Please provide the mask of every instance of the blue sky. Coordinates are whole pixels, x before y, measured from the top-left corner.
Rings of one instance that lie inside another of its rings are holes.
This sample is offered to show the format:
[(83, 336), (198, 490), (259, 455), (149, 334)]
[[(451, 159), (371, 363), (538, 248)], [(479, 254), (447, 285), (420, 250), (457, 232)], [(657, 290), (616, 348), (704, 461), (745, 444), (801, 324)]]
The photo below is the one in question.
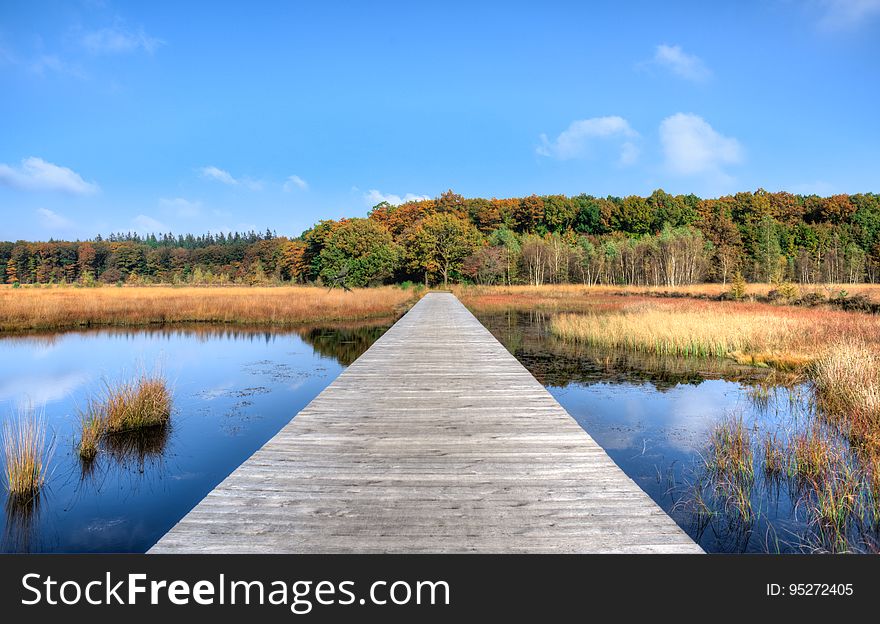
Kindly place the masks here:
[(295, 236), (319, 219), (364, 215), (378, 200), (437, 195), (449, 187), (466, 196), (507, 197), (535, 193), (648, 194), (654, 189), (708, 196), (759, 188), (823, 194), (880, 190), (880, 0), (774, 0), (730, 2), (319, 2), (135, 2), (3, 0), (0, 13), (0, 240), (92, 237), (112, 231), (198, 232), (268, 227)]

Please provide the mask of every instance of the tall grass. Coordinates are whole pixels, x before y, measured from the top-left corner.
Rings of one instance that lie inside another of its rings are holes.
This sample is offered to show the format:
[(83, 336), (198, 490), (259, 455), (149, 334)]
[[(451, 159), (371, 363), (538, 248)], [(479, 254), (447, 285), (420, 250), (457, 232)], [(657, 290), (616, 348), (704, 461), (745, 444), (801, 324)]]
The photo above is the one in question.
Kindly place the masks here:
[(108, 433), (117, 433), (166, 424), (171, 416), (172, 397), (166, 382), (160, 375), (144, 373), (134, 380), (122, 382), (115, 386), (106, 385), (102, 407), (105, 430)]
[(779, 479), (785, 475), (787, 463), (783, 444), (778, 435), (774, 433), (772, 434), (766, 434), (763, 443), (763, 468), (765, 477), (772, 480)]
[(857, 341), (843, 341), (828, 349), (812, 366), (810, 372), (818, 407), (823, 417), (833, 424), (847, 436), (852, 444), (871, 456), (880, 456), (880, 353)]
[(616, 348), (652, 354), (692, 357), (732, 357), (742, 362), (755, 363), (782, 363), (782, 356), (777, 352), (787, 343), (787, 337), (793, 330), (791, 322), (768, 315), (747, 313), (731, 310), (699, 310), (663, 309), (647, 304), (616, 313), (558, 314), (551, 322), (551, 331), (561, 339), (606, 348)]
[(755, 480), (754, 463), (750, 434), (741, 418), (730, 418), (716, 425), (710, 436), (709, 452), (706, 465), (714, 497), (723, 499), (725, 509), (734, 512), (735, 517), (747, 526), (754, 520), (754, 512), (751, 499), (752, 489)]
[(95, 458), (102, 442), (109, 438), (119, 438), (151, 428), (164, 427), (170, 420), (172, 408), (172, 394), (165, 379), (158, 373), (142, 373), (136, 378), (114, 384), (106, 382), (103, 392), (100, 396), (89, 400), (85, 409), (80, 412), (80, 438), (77, 447), (80, 457), (87, 462)]
[(284, 287), (111, 287), (80, 289), (67, 287), (24, 289), (0, 288), (0, 331), (16, 331), (114, 325), (127, 326), (167, 323), (200, 322), (250, 324), (295, 325), (314, 322), (358, 320), (393, 316), (418, 298), (420, 291), (388, 287), (355, 289), (351, 292), (306, 286)]
[[(880, 316), (818, 307), (814, 308), (781, 306), (768, 303), (721, 301), (686, 298), (661, 298), (645, 295), (645, 288), (591, 287), (568, 285), (458, 288), (456, 292), (464, 303), (477, 314), (490, 314), (514, 311), (540, 311), (553, 313), (551, 332), (569, 342), (616, 348), (666, 356), (729, 357), (742, 364), (771, 366), (788, 371), (801, 370), (819, 357), (843, 335), (862, 342), (870, 349), (880, 353)], [(880, 287), (874, 286), (874, 291), (880, 298)], [(692, 287), (709, 289), (713, 284)]]
[(37, 496), (46, 481), (50, 450), (46, 447), (46, 436), (47, 426), (43, 417), (35, 415), (34, 410), (27, 410), (5, 422), (2, 431), (2, 442), (4, 457), (4, 470), (5, 484), (11, 499), (31, 499)]
[[(654, 296), (707, 298), (716, 298), (731, 291), (731, 282), (726, 284), (716, 283), (703, 283), (671, 287), (663, 286), (609, 285), (551, 284), (541, 286), (527, 285), (505, 286), (457, 286), (452, 289), (461, 299), (479, 306), (482, 300), (497, 303), (506, 297), (521, 299), (541, 299), (550, 306), (554, 300), (562, 308), (566, 300), (576, 298), (611, 296), (625, 296), (629, 297)], [(873, 301), (880, 301), (880, 284), (822, 284), (808, 285), (795, 285), (794, 289), (799, 296), (820, 295), (823, 300), (832, 297), (844, 290), (850, 295), (864, 296)], [(748, 300), (758, 297), (767, 297), (770, 292), (779, 289), (779, 285), (764, 283), (747, 283), (745, 287), (744, 298)]]
[(85, 409), (80, 412), (80, 438), (77, 448), (78, 454), (83, 460), (90, 461), (96, 457), (99, 449), (99, 445), (102, 438), (106, 431), (106, 425), (102, 410), (102, 405), (98, 402), (93, 400), (89, 400)]

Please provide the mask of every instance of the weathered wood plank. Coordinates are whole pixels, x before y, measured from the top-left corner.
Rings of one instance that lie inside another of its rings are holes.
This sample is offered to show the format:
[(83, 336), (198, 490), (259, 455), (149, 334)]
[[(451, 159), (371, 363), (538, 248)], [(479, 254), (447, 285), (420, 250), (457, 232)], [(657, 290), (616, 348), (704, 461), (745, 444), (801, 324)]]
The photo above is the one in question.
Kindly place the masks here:
[(155, 553), (202, 552), (652, 552), (698, 553), (703, 551), (625, 474), (516, 359), (449, 293), (429, 293), (259, 451), (232, 473), (150, 550)]

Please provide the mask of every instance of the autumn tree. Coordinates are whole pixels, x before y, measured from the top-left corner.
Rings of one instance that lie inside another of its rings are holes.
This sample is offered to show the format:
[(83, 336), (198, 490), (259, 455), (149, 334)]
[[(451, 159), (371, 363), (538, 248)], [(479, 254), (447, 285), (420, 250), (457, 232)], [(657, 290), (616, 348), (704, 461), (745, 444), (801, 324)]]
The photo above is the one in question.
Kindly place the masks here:
[(520, 200), (516, 208), (515, 217), (521, 231), (528, 232), (532, 232), (544, 223), (544, 200), (536, 195), (531, 195)]
[(344, 283), (350, 286), (366, 286), (381, 283), (391, 277), (397, 264), (400, 250), (388, 230), (376, 221), (366, 218), (356, 218), (342, 221), (326, 239), (321, 254), (321, 278), (328, 282), (344, 277)]
[(300, 240), (286, 240), (281, 247), (281, 257), (279, 261), (279, 265), (282, 279), (295, 282), (301, 282), (306, 278), (308, 270), (308, 266), (305, 260), (305, 256), (306, 244)]
[(417, 228), (421, 231), (414, 234), (414, 243), (419, 247), (415, 255), (419, 267), (427, 274), (434, 268), (443, 280), (444, 287), (448, 286), (449, 279), (461, 266), (464, 259), (473, 252), (479, 242), (479, 233), (474, 226), (464, 219), (449, 213), (437, 213), (425, 218)]

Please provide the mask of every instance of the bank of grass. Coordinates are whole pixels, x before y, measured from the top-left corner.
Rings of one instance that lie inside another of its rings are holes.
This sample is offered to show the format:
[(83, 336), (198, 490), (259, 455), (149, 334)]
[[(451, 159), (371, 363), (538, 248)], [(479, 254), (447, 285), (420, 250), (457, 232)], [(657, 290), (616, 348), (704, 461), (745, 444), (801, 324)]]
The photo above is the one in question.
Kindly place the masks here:
[(97, 288), (54, 287), (50, 288), (0, 288), (0, 331), (8, 332), (64, 329), (103, 326), (138, 326), (166, 323), (219, 323), (286, 326), (323, 322), (351, 321), (395, 316), (415, 302), (421, 293), (421, 289), (405, 289), (394, 286), (356, 289), (350, 291), (307, 286), (267, 287), (107, 287)]
[[(731, 296), (732, 283), (701, 283), (681, 286), (647, 286), (556, 284), (538, 286), (528, 285), (498, 286), (454, 286), (453, 291), (464, 301), (469, 301), (468, 305), (506, 307), (514, 301), (528, 300), (532, 308), (567, 309), (576, 308), (580, 298), (605, 296), (667, 298), (693, 298), (702, 300), (723, 299)], [(845, 298), (862, 297), (871, 302), (880, 303), (880, 284), (792, 284), (748, 283), (743, 286), (742, 303), (758, 302), (773, 298), (779, 303), (798, 300), (806, 300), (817, 306)], [(786, 291), (790, 291), (791, 298), (785, 297)]]
[(691, 357), (730, 357), (741, 363), (758, 364), (773, 364), (785, 369), (800, 364), (802, 355), (790, 349), (788, 337), (793, 331), (791, 320), (764, 313), (741, 314), (734, 310), (706, 310), (666, 309), (647, 305), (625, 309), (616, 313), (559, 314), (551, 320), (551, 331), (557, 336), (567, 341), (584, 343), (599, 347), (621, 349), (652, 354)]
[(45, 420), (30, 410), (26, 410), (4, 422), (2, 433), (2, 443), (4, 458), (4, 470), (5, 484), (11, 500), (27, 501), (35, 498), (45, 484), (50, 452), (46, 445), (46, 434), (47, 426)]
[(167, 382), (160, 373), (141, 373), (135, 379), (123, 381), (113, 384), (106, 382), (102, 393), (97, 397), (90, 399), (80, 414), (80, 439), (77, 445), (78, 453), (83, 460), (90, 461), (96, 457), (101, 443), (107, 437), (141, 431), (150, 428), (164, 427), (170, 421), (172, 406), (172, 394)]
[(582, 287), (553, 285), (542, 287), (483, 287), (459, 288), (457, 293), (462, 301), (477, 314), (487, 314), (523, 311), (543, 311), (552, 313), (551, 330), (557, 337), (569, 342), (659, 355), (730, 358), (738, 363), (800, 371), (818, 359), (830, 347), (838, 343), (842, 336), (863, 342), (869, 349), (880, 352), (880, 316), (823, 307), (797, 307), (747, 301), (722, 301), (682, 298), (661, 298), (633, 293), (623, 296), (612, 291), (612, 287)]
[(849, 440), (850, 444), (869, 457), (880, 460), (880, 353), (863, 342), (849, 340), (843, 341), (828, 349), (809, 367), (818, 409), (822, 416)]

